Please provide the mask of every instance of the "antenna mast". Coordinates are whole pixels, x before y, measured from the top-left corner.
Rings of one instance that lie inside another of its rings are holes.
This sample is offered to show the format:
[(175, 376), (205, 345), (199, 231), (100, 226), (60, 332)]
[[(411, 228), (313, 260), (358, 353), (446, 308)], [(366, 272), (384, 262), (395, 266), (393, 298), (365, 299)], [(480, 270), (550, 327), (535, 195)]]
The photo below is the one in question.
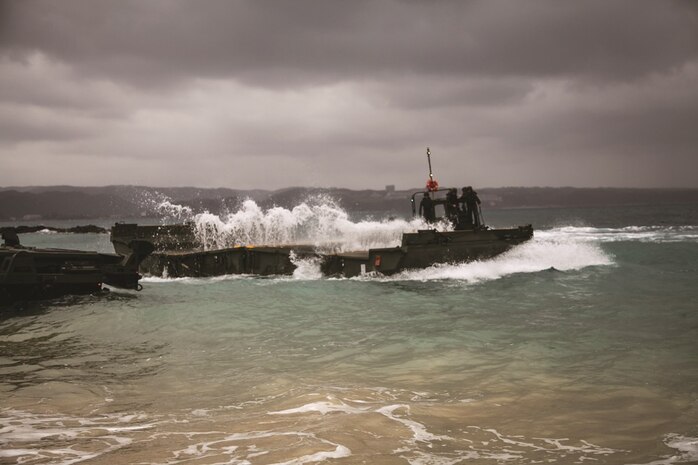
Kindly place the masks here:
[(429, 179), (427, 180), (426, 187), (427, 191), (432, 192), (438, 190), (438, 182), (434, 178), (432, 170), (431, 159), (431, 154), (430, 149), (428, 146), (426, 151), (427, 155), (429, 170)]
[(428, 160), (429, 172), (429, 176), (430, 180), (433, 180), (433, 176), (432, 169), (431, 160), (430, 156), (431, 156), (430, 148), (428, 146), (426, 151)]

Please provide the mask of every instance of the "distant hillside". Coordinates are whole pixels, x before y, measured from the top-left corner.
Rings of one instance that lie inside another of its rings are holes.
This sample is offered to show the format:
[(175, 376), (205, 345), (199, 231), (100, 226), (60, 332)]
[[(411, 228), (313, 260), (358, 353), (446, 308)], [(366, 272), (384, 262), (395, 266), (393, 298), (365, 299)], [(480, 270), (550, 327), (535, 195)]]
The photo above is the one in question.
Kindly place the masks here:
[[(420, 189), (400, 190), (354, 190), (339, 188), (315, 188), (293, 187), (273, 191), (261, 190), (211, 189), (191, 187), (159, 188), (135, 186), (76, 187), (70, 186), (31, 186), (27, 187), (0, 188), (0, 221), (31, 221), (47, 219), (120, 218), (158, 215), (157, 205), (167, 197), (174, 203), (190, 207), (195, 212), (209, 211), (213, 213), (237, 210), (245, 199), (251, 198), (264, 208), (275, 206), (291, 208), (306, 200), (321, 196), (329, 196), (350, 212), (405, 215), (410, 213), (410, 195)], [(582, 207), (586, 206), (698, 204), (698, 189), (655, 189), (508, 187), (504, 188), (482, 188), (478, 190), (483, 203), (490, 208), (557, 207)]]
[(0, 193), (4, 191), (13, 191), (38, 194), (50, 192), (80, 192), (88, 194), (103, 194), (112, 195), (123, 198), (141, 198), (148, 195), (162, 194), (175, 201), (202, 198), (218, 198), (233, 197), (242, 195), (254, 199), (261, 199), (267, 197), (271, 191), (258, 189), (252, 190), (242, 190), (226, 188), (171, 187), (158, 187), (123, 185), (114, 185), (95, 187), (57, 185), (55, 186), (18, 186), (0, 187)]
[(130, 201), (116, 195), (99, 193), (93, 194), (76, 191), (53, 191), (38, 193), (11, 191), (0, 191), (0, 220), (70, 219), (118, 217), (132, 216), (138, 209), (137, 205)]
[(698, 189), (648, 189), (626, 188), (577, 188), (565, 187), (561, 188), (541, 187), (508, 187), (504, 188), (484, 188), (479, 190), (481, 197), (488, 197), (491, 206), (502, 208), (535, 207), (589, 207), (619, 205), (660, 205), (694, 203), (698, 203)]

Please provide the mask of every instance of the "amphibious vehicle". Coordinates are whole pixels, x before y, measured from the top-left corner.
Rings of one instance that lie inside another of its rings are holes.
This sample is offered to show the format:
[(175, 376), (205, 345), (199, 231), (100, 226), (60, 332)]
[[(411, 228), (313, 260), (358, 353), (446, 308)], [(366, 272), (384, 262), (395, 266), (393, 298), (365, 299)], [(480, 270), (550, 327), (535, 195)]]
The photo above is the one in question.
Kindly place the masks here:
[(153, 243), (146, 241), (131, 241), (121, 249), (122, 254), (110, 254), (86, 251), (27, 247), (21, 245), (17, 233), (11, 228), (5, 228), (1, 231), (4, 243), (0, 248), (0, 304), (6, 304), (21, 300), (33, 300), (56, 297), (64, 295), (93, 293), (102, 290), (103, 284), (124, 289), (140, 289), (138, 268), (143, 259), (153, 251)]
[(296, 268), (297, 258), (312, 258), (319, 262), (321, 271), (326, 275), (351, 277), (366, 273), (394, 274), (409, 269), (425, 268), (438, 263), (452, 263), (486, 259), (502, 253), (533, 237), (532, 225), (503, 229), (492, 229), (484, 224), (478, 196), (469, 186), (462, 189), (462, 196), (458, 197), (456, 189), (440, 189), (432, 173), (430, 152), (428, 148), (429, 176), (425, 190), (414, 193), (411, 199), (413, 215), (422, 215), (427, 224), (450, 222), (453, 230), (425, 229), (403, 234), (401, 243), (394, 247), (335, 253), (322, 253), (309, 244), (270, 245), (266, 244), (247, 244), (235, 247), (207, 250), (197, 237), (195, 225), (191, 223), (156, 226), (140, 226), (136, 224), (115, 224), (111, 231), (111, 239), (117, 253), (126, 253), (133, 241), (150, 241), (156, 250), (141, 263), (140, 271), (149, 275), (172, 277), (205, 277), (231, 274), (279, 275), (292, 274)]

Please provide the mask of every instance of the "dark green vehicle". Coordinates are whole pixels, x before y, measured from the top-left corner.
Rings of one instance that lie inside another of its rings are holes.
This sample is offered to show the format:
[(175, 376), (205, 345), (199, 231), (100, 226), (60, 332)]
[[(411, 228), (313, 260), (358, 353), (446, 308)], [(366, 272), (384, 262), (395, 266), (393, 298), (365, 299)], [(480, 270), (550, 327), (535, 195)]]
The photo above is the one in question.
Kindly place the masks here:
[[(388, 275), (411, 269), (425, 268), (438, 263), (458, 263), (491, 258), (508, 250), (514, 246), (532, 238), (533, 230), (531, 225), (502, 229), (492, 229), (482, 224), (482, 214), (478, 211), (471, 220), (468, 212), (461, 209), (454, 210), (447, 202), (453, 199), (443, 195), (453, 190), (440, 189), (415, 193), (412, 197), (415, 215), (417, 200), (428, 198), (433, 202), (435, 214), (429, 217), (427, 223), (451, 221), (454, 230), (440, 231), (436, 228), (404, 233), (400, 244), (389, 248), (372, 248), (367, 250), (338, 253), (320, 253), (312, 245), (244, 246), (211, 250), (205, 250), (196, 238), (194, 223), (157, 226), (140, 226), (136, 224), (115, 224), (111, 231), (111, 240), (118, 254), (126, 251), (133, 240), (146, 240), (153, 244), (155, 251), (141, 262), (140, 271), (149, 275), (172, 277), (207, 277), (229, 274), (284, 275), (292, 274), (296, 268), (293, 257), (317, 259), (324, 275), (351, 277), (374, 272)], [(443, 208), (444, 214), (438, 215)]]
[(118, 288), (131, 289), (140, 289), (139, 281), (141, 277), (138, 271), (140, 263), (153, 249), (152, 243), (145, 241), (130, 241), (123, 250), (123, 254), (108, 254), (95, 252), (59, 249), (25, 247), (20, 244), (17, 234), (12, 228), (5, 228), (2, 232), (3, 244), (0, 248), (0, 305), (22, 300), (35, 300), (56, 297), (71, 294), (87, 294), (101, 291), (104, 284)]
[[(415, 192), (411, 197), (412, 214), (423, 218), (426, 224), (434, 224), (434, 228), (404, 233), (400, 244), (394, 247), (337, 253), (320, 253), (312, 245), (244, 246), (206, 251), (196, 237), (194, 223), (157, 226), (139, 226), (135, 224), (115, 224), (111, 231), (111, 239), (117, 253), (126, 253), (134, 240), (151, 242), (156, 250), (140, 264), (141, 272), (157, 276), (176, 277), (206, 277), (230, 274), (277, 275), (292, 274), (296, 268), (294, 258), (314, 258), (319, 262), (321, 271), (328, 276), (352, 277), (368, 273), (394, 274), (405, 270), (425, 268), (438, 263), (457, 263), (491, 258), (508, 250), (514, 246), (533, 238), (533, 229), (531, 225), (505, 229), (492, 229), (484, 224), (478, 195), (471, 187), (462, 187), (460, 197), (456, 188), (441, 189), (433, 175), (429, 148), (426, 148), (430, 174), (424, 191)], [(435, 226), (440, 223), (452, 225), (447, 231)]]

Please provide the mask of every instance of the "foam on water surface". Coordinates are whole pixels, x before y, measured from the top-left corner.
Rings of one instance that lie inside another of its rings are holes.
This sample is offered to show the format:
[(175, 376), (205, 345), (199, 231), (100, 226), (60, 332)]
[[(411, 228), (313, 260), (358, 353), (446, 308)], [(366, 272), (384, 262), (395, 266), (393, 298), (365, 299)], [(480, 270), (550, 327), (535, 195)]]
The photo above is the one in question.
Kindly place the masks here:
[(698, 438), (694, 437), (690, 437), (674, 433), (665, 435), (664, 443), (667, 447), (675, 450), (674, 454), (667, 454), (666, 457), (643, 464), (631, 464), (634, 465), (666, 465), (686, 463), (698, 463)]
[(530, 241), (520, 245), (501, 255), (489, 260), (452, 264), (437, 264), (421, 270), (409, 270), (390, 277), (382, 278), (388, 280), (415, 280), (419, 281), (440, 280), (457, 280), (473, 283), (492, 280), (518, 273), (533, 273), (552, 269), (560, 271), (578, 270), (591, 266), (604, 266), (613, 264), (613, 259), (596, 244), (569, 239), (535, 233), (534, 238)]
[(139, 281), (143, 283), (168, 284), (174, 284), (178, 283), (182, 284), (199, 285), (224, 281), (231, 281), (248, 279), (256, 277), (254, 275), (240, 274), (232, 274), (228, 275), (224, 275), (211, 277), (203, 277), (199, 278), (191, 277), (179, 277), (175, 278), (167, 277), (145, 276)]
[[(277, 447), (272, 447), (268, 450), (261, 450), (253, 441), (258, 440), (269, 440), (280, 443), (278, 448), (283, 450), (283, 441), (289, 439), (293, 441), (311, 441), (328, 450), (324, 450), (306, 454), (286, 460), (273, 462), (273, 465), (297, 465), (347, 457), (351, 455), (351, 450), (344, 446), (325, 439), (319, 438), (313, 433), (290, 431), (283, 432), (267, 431), (256, 431), (252, 432), (228, 434), (221, 438), (196, 442), (183, 449), (172, 451), (173, 459), (162, 463), (170, 465), (210, 458), (223, 459), (224, 461), (215, 463), (238, 464), (251, 464), (253, 459), (278, 452)], [(200, 436), (191, 433), (190, 437)], [(210, 435), (210, 432), (202, 434)]]
[[(219, 430), (201, 431), (176, 431), (178, 425), (188, 424), (191, 420), (180, 420), (171, 416), (163, 416), (156, 421), (145, 421), (145, 415), (102, 415), (94, 417), (78, 417), (54, 414), (38, 414), (14, 410), (4, 410), (2, 414), (6, 419), (0, 429), (0, 462), (21, 464), (44, 463), (59, 465), (69, 465), (89, 460), (105, 459), (107, 463), (128, 463), (112, 454), (127, 446), (141, 446), (165, 441), (164, 450), (153, 450), (147, 462), (171, 465), (209, 459), (206, 463), (250, 464), (253, 458), (271, 454), (285, 457), (275, 464), (303, 464), (351, 456), (351, 451), (345, 446), (320, 437), (311, 432), (297, 431), (255, 431), (236, 433), (228, 433)], [(298, 441), (309, 444), (304, 448), (322, 449), (306, 454), (287, 453), (286, 448), (298, 447)], [(268, 445), (266, 451), (255, 444), (261, 441)], [(167, 447), (168, 443), (174, 444), (187, 443), (179, 448)]]
[(698, 226), (691, 225), (677, 226), (666, 226), (657, 225), (653, 226), (629, 226), (617, 228), (607, 228), (564, 226), (535, 232), (537, 236), (544, 238), (570, 239), (577, 241), (602, 243), (607, 242), (632, 241), (665, 243), (670, 242), (698, 242)]
[(37, 414), (9, 409), (1, 412), (3, 419), (0, 429), (0, 458), (15, 459), (15, 463), (46, 463), (69, 465), (98, 457), (125, 447), (133, 442), (133, 433), (153, 428), (155, 424), (151, 422), (145, 422), (141, 415), (122, 415), (112, 414), (89, 418), (46, 414)]
[[(397, 458), (414, 465), (462, 463), (471, 459), (483, 463), (603, 463), (624, 464), (628, 450), (596, 444), (583, 438), (543, 437), (527, 434), (526, 430), (505, 432), (499, 427), (468, 425), (474, 414), (493, 407), (485, 402), (473, 400), (466, 405), (444, 393), (375, 388), (356, 390), (338, 387), (329, 391), (271, 396), (244, 403), (207, 409), (199, 408), (156, 415), (144, 413), (89, 415), (84, 417), (55, 414), (39, 414), (7, 409), (1, 412), (4, 419), (0, 430), (0, 462), (22, 464), (45, 463), (67, 465), (87, 461), (98, 463), (145, 463), (167, 465), (187, 463), (253, 464), (257, 463), (285, 465), (328, 462), (356, 456), (359, 462), (372, 454)], [(694, 462), (698, 456), (698, 439), (677, 434), (668, 434), (663, 442), (676, 453), (640, 465), (667, 465)], [(458, 414), (450, 413), (440, 421), (434, 421), (447, 404), (457, 408)], [(270, 406), (285, 406), (280, 409), (269, 409)]]
[[(407, 435), (398, 435), (398, 446), (391, 453), (402, 458), (411, 464), (453, 464), (476, 459), (497, 463), (514, 460), (533, 464), (538, 459), (544, 462), (549, 461), (568, 460), (572, 463), (580, 463), (585, 460), (598, 461), (602, 458), (623, 453), (626, 451), (596, 445), (584, 440), (575, 441), (565, 438), (548, 438), (526, 437), (522, 435), (507, 435), (493, 428), (470, 426), (454, 430), (448, 434), (440, 434), (431, 431), (428, 425), (414, 417), (409, 404), (380, 402), (376, 400), (339, 399), (331, 396), (325, 400), (312, 402), (284, 410), (267, 412), (271, 415), (287, 415), (297, 417), (317, 415), (346, 415), (350, 417), (365, 417), (366, 424), (375, 424), (368, 417), (379, 415), (399, 426)], [(387, 400), (394, 398), (389, 391), (382, 391), (380, 395)], [(428, 407), (433, 401), (422, 401), (413, 405)], [(354, 425), (362, 424), (362, 420), (353, 420)], [(388, 436), (382, 437), (387, 442)]]

